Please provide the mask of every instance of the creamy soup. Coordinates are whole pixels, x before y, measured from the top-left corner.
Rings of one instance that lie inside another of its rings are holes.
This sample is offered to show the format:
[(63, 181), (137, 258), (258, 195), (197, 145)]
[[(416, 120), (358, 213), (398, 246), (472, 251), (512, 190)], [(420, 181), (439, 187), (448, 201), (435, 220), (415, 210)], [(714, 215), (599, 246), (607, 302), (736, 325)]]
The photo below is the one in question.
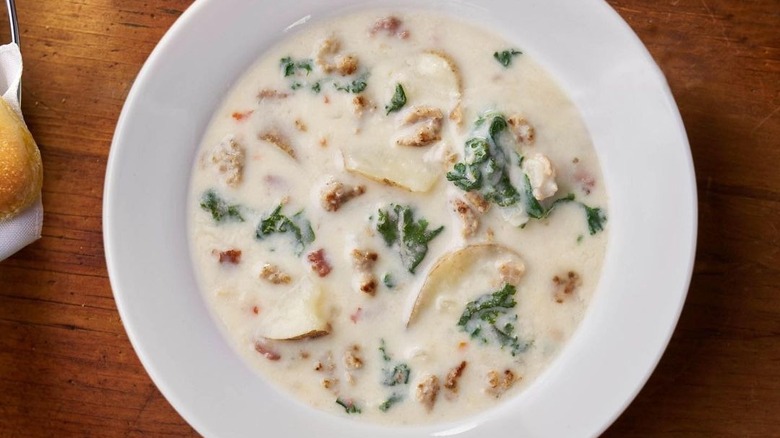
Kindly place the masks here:
[(606, 244), (607, 198), (596, 154), (577, 110), (551, 77), (515, 43), (456, 19), (429, 12), (366, 11), (296, 30), (267, 52), (231, 89), (205, 133), (192, 174), (189, 234), (195, 267), (206, 300), (238, 352), (271, 383), (309, 405), (339, 415), (381, 423), (414, 424), (452, 420), (480, 412), (519, 394), (550, 364), (578, 326), (597, 286)]

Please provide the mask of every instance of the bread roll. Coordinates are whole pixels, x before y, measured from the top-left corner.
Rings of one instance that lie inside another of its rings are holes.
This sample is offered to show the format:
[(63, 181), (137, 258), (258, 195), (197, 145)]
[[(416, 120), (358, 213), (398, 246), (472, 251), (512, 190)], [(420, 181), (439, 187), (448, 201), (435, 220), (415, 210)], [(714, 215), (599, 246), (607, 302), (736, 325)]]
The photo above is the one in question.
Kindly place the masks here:
[(0, 221), (7, 219), (22, 211), (36, 201), (41, 192), (43, 173), (40, 152), (24, 122), (14, 111), (4, 99), (0, 98)]

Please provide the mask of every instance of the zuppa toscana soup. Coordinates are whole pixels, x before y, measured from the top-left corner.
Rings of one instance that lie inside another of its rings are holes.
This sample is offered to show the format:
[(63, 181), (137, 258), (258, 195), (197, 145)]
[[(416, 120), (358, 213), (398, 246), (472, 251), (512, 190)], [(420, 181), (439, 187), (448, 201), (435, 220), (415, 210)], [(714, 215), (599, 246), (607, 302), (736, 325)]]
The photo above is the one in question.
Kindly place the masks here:
[(596, 154), (579, 113), (552, 78), (518, 46), (478, 27), (432, 12), (401, 13), (371, 10), (297, 30), (265, 53), (229, 92), (205, 133), (192, 173), (189, 233), (194, 263), (203, 294), (236, 350), (268, 380), (307, 404), (336, 414), (380, 423), (415, 424), (453, 420), (487, 409), (521, 392), (546, 368), (576, 329), (596, 288), (606, 245), (607, 197)]

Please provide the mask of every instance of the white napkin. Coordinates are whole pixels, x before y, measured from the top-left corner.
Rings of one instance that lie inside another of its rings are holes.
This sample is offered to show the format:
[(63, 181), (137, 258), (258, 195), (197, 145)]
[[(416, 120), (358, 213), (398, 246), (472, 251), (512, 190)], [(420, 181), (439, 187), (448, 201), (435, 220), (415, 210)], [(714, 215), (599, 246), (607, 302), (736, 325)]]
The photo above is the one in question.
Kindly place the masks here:
[[(22, 248), (41, 237), (41, 232), (43, 221), (43, 208), (40, 196), (37, 202), (19, 214), (5, 221), (0, 221), (0, 262)], [(19, 48), (15, 43), (0, 46), (0, 91), (4, 100), (22, 117), (19, 100), (17, 96), (22, 74), (22, 58)]]

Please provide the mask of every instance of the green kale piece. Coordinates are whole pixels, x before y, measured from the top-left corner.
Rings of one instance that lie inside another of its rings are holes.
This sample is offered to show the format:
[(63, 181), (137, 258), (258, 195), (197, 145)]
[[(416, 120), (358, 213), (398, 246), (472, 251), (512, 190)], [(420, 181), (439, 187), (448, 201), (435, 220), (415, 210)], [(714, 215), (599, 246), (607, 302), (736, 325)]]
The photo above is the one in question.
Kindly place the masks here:
[(587, 222), (590, 235), (593, 235), (600, 231), (603, 231), (604, 225), (607, 220), (606, 214), (602, 210), (601, 208), (592, 208), (588, 206), (583, 203), (580, 204), (585, 208), (586, 214)]
[(475, 300), (468, 303), (457, 324), (464, 331), (469, 333), (471, 337), (481, 339), (483, 343), (490, 344), (489, 335), (485, 333), (485, 329), (489, 329), (488, 333), (492, 333), (492, 337), (504, 350), (506, 346), (514, 357), (530, 348), (531, 342), (521, 342), (515, 332), (514, 323), (518, 316), (510, 311), (517, 305), (514, 296), (517, 289), (512, 285), (507, 283), (497, 291), (482, 295)]
[(408, 365), (404, 363), (399, 363), (391, 369), (383, 369), (384, 376), (382, 384), (386, 386), (393, 386), (401, 384), (407, 384), (409, 380), (410, 373), (411, 371)]
[(307, 75), (312, 72), (313, 68), (311, 59), (307, 59), (295, 60), (292, 57), (288, 56), (280, 59), (280, 66), (284, 77), (294, 76), (299, 72), (303, 72)]
[(389, 355), (386, 350), (386, 346), (385, 341), (384, 339), (380, 339), (380, 345), (379, 350), (382, 356), (382, 359), (386, 362), (388, 362), (392, 360), (392, 359)]
[(385, 108), (388, 115), (392, 112), (399, 111), (407, 102), (406, 94), (401, 84), (399, 82), (396, 86), (394, 94), (391, 100), (390, 104), (386, 105)]
[(306, 246), (315, 240), (315, 236), (310, 223), (303, 215), (302, 210), (291, 217), (287, 217), (281, 213), (282, 206), (281, 204), (274, 209), (272, 213), (262, 219), (258, 225), (256, 231), (256, 237), (259, 241), (275, 233), (283, 234), (289, 233), (294, 237), (295, 243), (294, 251), (297, 256), (301, 255)]
[(494, 52), (493, 56), (500, 64), (507, 68), (511, 65), (514, 56), (522, 54), (522, 52), (518, 50), (514, 49), (509, 49), (499, 52)]
[(211, 213), (213, 220), (218, 223), (230, 220), (242, 222), (245, 220), (240, 213), (240, 206), (228, 204), (225, 200), (218, 195), (213, 189), (209, 189), (202, 195), (200, 203), (201, 208)]
[(356, 413), (359, 414), (363, 412), (353, 401), (349, 400), (345, 400), (338, 397), (335, 402), (340, 405), (344, 408), (347, 414), (352, 414)]
[(399, 394), (393, 393), (390, 397), (379, 406), (379, 408), (382, 412), (386, 412), (387, 411), (395, 404), (403, 400), (403, 396)]
[(342, 83), (334, 82), (333, 84), (335, 89), (337, 90), (356, 94), (364, 91), (367, 87), (367, 83), (368, 73), (362, 73), (354, 80), (350, 82), (346, 83)]
[(395, 281), (391, 275), (390, 273), (386, 273), (383, 277), (382, 280), (384, 285), (389, 289), (393, 289), (396, 285)]
[[(409, 378), (411, 371), (410, 367), (405, 363), (398, 363), (391, 368), (383, 368), (383, 378), (381, 383), (386, 386), (395, 386), (401, 384), (408, 384)], [(387, 363), (391, 362), (392, 358), (386, 349), (386, 345), (384, 339), (380, 339), (380, 345), (379, 350), (382, 356), (383, 361)]]
[(415, 221), (413, 212), (409, 206), (390, 204), (389, 208), (379, 210), (376, 228), (384, 240), (387, 246), (397, 246), (402, 263), (412, 274), (428, 252), (428, 243), (433, 239), (443, 230), (443, 226), (433, 230), (428, 230), (428, 222), (425, 218)]

